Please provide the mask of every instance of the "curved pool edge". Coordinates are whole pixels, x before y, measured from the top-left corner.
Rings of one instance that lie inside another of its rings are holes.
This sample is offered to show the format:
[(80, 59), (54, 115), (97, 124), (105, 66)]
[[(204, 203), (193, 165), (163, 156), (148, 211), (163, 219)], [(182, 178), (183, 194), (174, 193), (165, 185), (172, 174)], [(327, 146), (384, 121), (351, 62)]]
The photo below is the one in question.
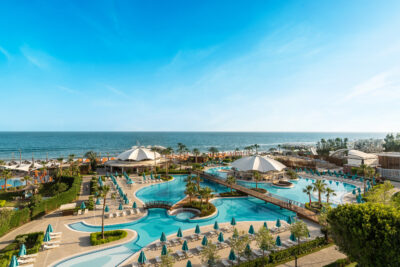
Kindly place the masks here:
[[(106, 246), (101, 248), (94, 249), (81, 253), (83, 252), (76, 253), (71, 256), (72, 255), (63, 258), (47, 266), (51, 267), (55, 267), (59, 265), (67, 262), (73, 259), (96, 253), (107, 250), (115, 248), (126, 245), (130, 242), (136, 242), (139, 237), (137, 231), (130, 229), (123, 229), (125, 230), (133, 233), (135, 235), (129, 239), (122, 243), (116, 244), (110, 244), (110, 246)], [(86, 232), (78, 231), (73, 229), (70, 230), (76, 231), (82, 233), (88, 233)]]

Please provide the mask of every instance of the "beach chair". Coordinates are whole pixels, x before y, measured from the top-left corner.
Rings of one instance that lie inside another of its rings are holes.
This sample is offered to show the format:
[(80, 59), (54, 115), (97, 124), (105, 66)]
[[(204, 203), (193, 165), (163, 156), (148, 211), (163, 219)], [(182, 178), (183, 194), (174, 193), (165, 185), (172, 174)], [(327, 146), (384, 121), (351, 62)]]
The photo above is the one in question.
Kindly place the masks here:
[(89, 210), (87, 209), (85, 209), (84, 212), (84, 214), (87, 214)]
[(125, 217), (127, 215), (125, 211), (122, 211), (121, 213), (121, 217)]
[(185, 256), (186, 260), (188, 258), (192, 258), (193, 256), (193, 254), (189, 251), (184, 251)]
[(18, 257), (18, 262), (19, 264), (34, 263), (36, 260), (36, 258), (28, 258), (24, 259), (20, 257), (19, 259)]
[(181, 250), (177, 250), (176, 252), (176, 256), (177, 255), (179, 260), (181, 260), (185, 259), (185, 256)]
[(24, 259), (30, 258), (34, 258), (38, 256), (38, 253), (34, 254), (28, 254), (18, 257)]
[(79, 209), (77, 215), (82, 215), (82, 210)]
[(62, 234), (62, 232), (53, 232), (51, 233), (50, 234), (51, 237), (61, 236)]
[(199, 254), (200, 254), (203, 249), (203, 247), (202, 246), (198, 246), (194, 249), (196, 249)]
[(162, 262), (161, 258), (159, 257), (161, 256), (156, 256), (155, 259), (156, 264), (161, 264)]
[(50, 245), (44, 244), (43, 247), (46, 251), (47, 250), (59, 247), (59, 244), (54, 244)]
[(225, 267), (230, 267), (231, 265), (230, 261), (229, 263), (228, 260), (224, 259), (221, 261), (221, 264)]
[(220, 242), (221, 249), (222, 248), (227, 248), (229, 245), (225, 242)]
[(257, 249), (252, 249), (252, 253), (257, 257), (262, 257), (263, 256), (262, 252)]

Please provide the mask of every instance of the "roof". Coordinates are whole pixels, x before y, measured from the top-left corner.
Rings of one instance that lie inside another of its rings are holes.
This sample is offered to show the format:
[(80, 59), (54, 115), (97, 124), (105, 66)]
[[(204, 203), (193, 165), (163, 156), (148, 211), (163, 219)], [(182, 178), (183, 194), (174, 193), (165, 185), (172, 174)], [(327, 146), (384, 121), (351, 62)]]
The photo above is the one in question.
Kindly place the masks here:
[(360, 159), (376, 159), (377, 157), (377, 155), (363, 152), (358, 150), (349, 150), (347, 158)]
[(131, 149), (124, 152), (117, 156), (117, 159), (122, 160), (136, 161), (149, 160), (153, 160), (160, 157), (160, 154), (149, 149), (144, 147), (136, 147), (136, 146), (131, 148)]
[(378, 156), (391, 157), (400, 157), (400, 152), (384, 152), (377, 154)]
[(237, 160), (232, 163), (232, 167), (233, 167), (241, 171), (247, 171), (252, 170), (262, 172), (276, 171), (280, 171), (287, 167), (286, 166), (279, 162), (267, 156), (253, 155), (254, 156), (250, 156), (242, 158)]

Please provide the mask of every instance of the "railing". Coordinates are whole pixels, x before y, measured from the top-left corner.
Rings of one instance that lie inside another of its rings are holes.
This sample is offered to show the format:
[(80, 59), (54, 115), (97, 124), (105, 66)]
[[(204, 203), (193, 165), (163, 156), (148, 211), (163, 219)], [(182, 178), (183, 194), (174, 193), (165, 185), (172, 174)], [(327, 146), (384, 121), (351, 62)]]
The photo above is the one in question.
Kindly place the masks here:
[(144, 206), (145, 209), (156, 208), (160, 208), (169, 209), (174, 205), (170, 202), (166, 201), (150, 201), (145, 203)]
[(305, 204), (294, 200), (289, 199), (285, 197), (270, 193), (271, 192), (268, 192), (265, 194), (271, 197), (276, 198), (283, 201), (288, 203), (291, 204), (304, 208), (305, 208)]

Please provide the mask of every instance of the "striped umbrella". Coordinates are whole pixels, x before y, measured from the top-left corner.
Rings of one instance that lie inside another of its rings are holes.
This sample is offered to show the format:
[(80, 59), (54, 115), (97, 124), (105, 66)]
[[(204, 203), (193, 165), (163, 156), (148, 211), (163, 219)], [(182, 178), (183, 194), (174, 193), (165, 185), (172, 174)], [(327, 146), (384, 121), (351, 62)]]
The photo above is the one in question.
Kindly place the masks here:
[(293, 222), (292, 217), (289, 216), (287, 219), (287, 222), (288, 224), (292, 224)]
[(182, 250), (184, 251), (188, 251), (189, 250), (188, 245), (186, 240), (185, 240), (182, 246)]
[(100, 204), (100, 200), (101, 199), (97, 198), (96, 205), (100, 205), (101, 203)]
[(167, 246), (164, 244), (162, 247), (161, 255), (163, 256), (168, 254)]
[(132, 206), (132, 208), (136, 209), (137, 207), (137, 205), (135, 201)]
[(183, 236), (181, 228), (179, 228), (177, 233), (177, 237), (182, 238)]
[(86, 209), (86, 207), (85, 202), (82, 202), (80, 206), (80, 210), (81, 208), (82, 210)]
[(192, 267), (192, 264), (190, 260), (188, 260), (186, 267)]
[(236, 259), (236, 255), (233, 249), (231, 249), (229, 255), (228, 259), (231, 261), (235, 261)]
[(294, 234), (292, 233), (291, 232), (290, 239), (290, 240), (295, 241), (297, 240)]
[(201, 243), (203, 246), (207, 246), (208, 242), (207, 236), (204, 236)]
[(263, 227), (266, 227), (264, 228), (268, 229), (268, 226), (266, 222), (264, 222)]
[(121, 203), (120, 202), (118, 210), (123, 210), (123, 207)]
[(46, 232), (43, 239), (43, 242), (47, 242), (51, 241), (50, 233), (48, 232)]
[(146, 263), (147, 259), (144, 252), (142, 250), (139, 256), (138, 261), (139, 264), (143, 264)]
[(17, 259), (15, 255), (13, 255), (11, 259), (11, 261), (9, 265), (9, 267), (15, 267), (19, 266), (18, 260)]

